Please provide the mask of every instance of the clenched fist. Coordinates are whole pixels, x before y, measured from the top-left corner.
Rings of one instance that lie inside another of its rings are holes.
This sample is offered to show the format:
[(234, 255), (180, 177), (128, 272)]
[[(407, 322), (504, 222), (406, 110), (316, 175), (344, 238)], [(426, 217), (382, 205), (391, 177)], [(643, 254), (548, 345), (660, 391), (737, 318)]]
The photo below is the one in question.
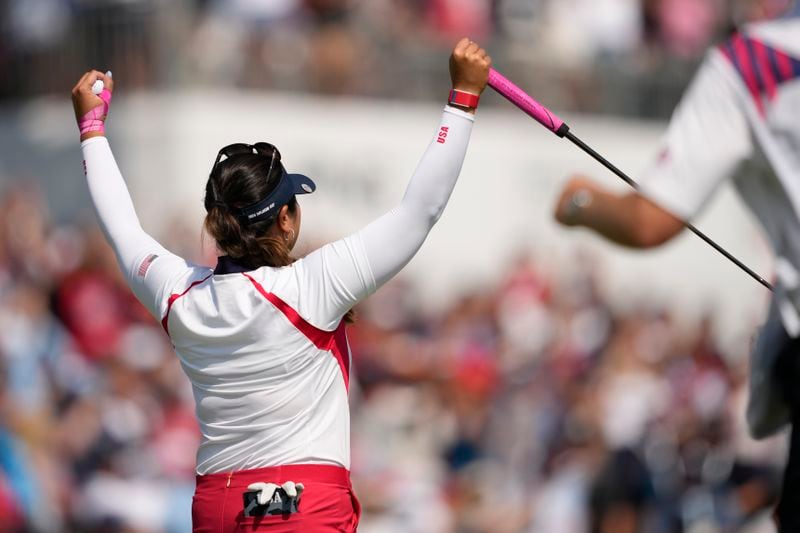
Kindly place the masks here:
[(492, 61), (487, 52), (476, 43), (464, 37), (456, 45), (450, 57), (449, 63), (451, 80), (453, 89), (479, 95), (483, 92), (487, 84), (489, 71)]
[[(104, 74), (95, 70), (84, 73), (72, 90), (72, 101), (75, 114), (81, 134), (81, 140), (94, 136), (103, 134), (103, 125), (106, 119), (114, 83), (110, 73)], [(93, 86), (98, 80), (102, 81), (104, 89), (100, 95), (93, 93)]]

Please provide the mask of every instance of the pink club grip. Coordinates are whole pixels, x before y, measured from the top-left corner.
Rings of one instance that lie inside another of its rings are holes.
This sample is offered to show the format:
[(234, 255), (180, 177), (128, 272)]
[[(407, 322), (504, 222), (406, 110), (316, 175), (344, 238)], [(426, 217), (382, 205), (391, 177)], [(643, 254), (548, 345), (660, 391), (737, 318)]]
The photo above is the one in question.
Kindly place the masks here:
[(488, 81), (488, 85), (548, 129), (562, 137), (566, 134), (569, 128), (559, 117), (543, 106), (508, 79), (494, 69), (490, 69)]

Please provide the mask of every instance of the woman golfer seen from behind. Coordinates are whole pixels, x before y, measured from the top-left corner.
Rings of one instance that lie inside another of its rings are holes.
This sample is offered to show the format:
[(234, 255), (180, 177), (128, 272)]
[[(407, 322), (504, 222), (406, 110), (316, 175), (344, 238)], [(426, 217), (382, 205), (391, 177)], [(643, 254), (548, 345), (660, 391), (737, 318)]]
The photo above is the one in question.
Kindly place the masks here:
[[(350, 484), (349, 416), (348, 401), (350, 355), (344, 330), (345, 318), (351, 308), (393, 277), (416, 253), (443, 210), (457, 180), (469, 140), (477, 98), (486, 85), (491, 59), (478, 45), (464, 38), (457, 44), (449, 61), (453, 90), (438, 127), (399, 204), (355, 234), (325, 246), (296, 261), (289, 256), (300, 232), (301, 210), (294, 196), (315, 190), (312, 179), (286, 172), (277, 148), (265, 143), (228, 145), (219, 152), (205, 188), (206, 230), (215, 240), (221, 255), (215, 269), (194, 265), (167, 251), (142, 230), (126, 187), (103, 131), (113, 88), (112, 78), (95, 71), (85, 74), (73, 90), (73, 101), (79, 124), (87, 183), (102, 227), (131, 289), (169, 334), (183, 368), (191, 381), (202, 438), (197, 454), (197, 484), (192, 511), (195, 532), (272, 531), (354, 531), (358, 523), (359, 507)], [(98, 79), (107, 89), (97, 96), (91, 89)]]

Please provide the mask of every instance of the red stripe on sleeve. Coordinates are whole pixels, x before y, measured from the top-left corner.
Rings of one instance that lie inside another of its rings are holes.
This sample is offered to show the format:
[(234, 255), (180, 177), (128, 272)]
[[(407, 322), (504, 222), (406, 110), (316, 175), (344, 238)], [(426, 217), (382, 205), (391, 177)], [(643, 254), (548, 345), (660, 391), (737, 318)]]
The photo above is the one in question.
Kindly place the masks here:
[(781, 81), (787, 81), (793, 77), (793, 71), (791, 58), (788, 55), (781, 51), (776, 49), (775, 51), (776, 61), (781, 78)]
[(763, 103), (761, 101), (756, 79), (750, 59), (746, 43), (741, 35), (737, 34), (733, 39), (733, 46), (737, 64), (740, 66), (740, 72), (751, 95), (760, 113), (763, 115), (764, 113)]
[(777, 93), (777, 80), (774, 78), (770, 63), (766, 46), (761, 42), (754, 39), (752, 41), (758, 68), (762, 79), (764, 82), (767, 95), (770, 100), (774, 99)]

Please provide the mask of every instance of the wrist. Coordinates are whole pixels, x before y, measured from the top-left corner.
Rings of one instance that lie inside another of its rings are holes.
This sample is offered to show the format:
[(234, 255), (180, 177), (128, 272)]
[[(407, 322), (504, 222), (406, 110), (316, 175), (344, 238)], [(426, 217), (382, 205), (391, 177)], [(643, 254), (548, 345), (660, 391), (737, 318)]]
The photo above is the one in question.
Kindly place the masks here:
[(587, 210), (594, 200), (594, 196), (591, 190), (583, 188), (575, 190), (570, 196), (567, 204), (565, 208), (565, 213), (568, 220), (573, 224), (583, 224), (587, 213)]
[(109, 90), (103, 89), (101, 93), (95, 96), (101, 103), (93, 107), (77, 118), (77, 123), (81, 137), (81, 141), (92, 136), (104, 135), (105, 131), (105, 121), (109, 111), (112, 94)]
[(482, 90), (479, 86), (471, 85), (473, 84), (461, 83), (457, 82), (452, 84), (452, 89), (455, 90), (465, 92), (479, 96), (482, 94)]
[(91, 138), (98, 137), (104, 137), (105, 133), (102, 131), (94, 131), (90, 132), (84, 133), (80, 135), (80, 141), (82, 142)]

